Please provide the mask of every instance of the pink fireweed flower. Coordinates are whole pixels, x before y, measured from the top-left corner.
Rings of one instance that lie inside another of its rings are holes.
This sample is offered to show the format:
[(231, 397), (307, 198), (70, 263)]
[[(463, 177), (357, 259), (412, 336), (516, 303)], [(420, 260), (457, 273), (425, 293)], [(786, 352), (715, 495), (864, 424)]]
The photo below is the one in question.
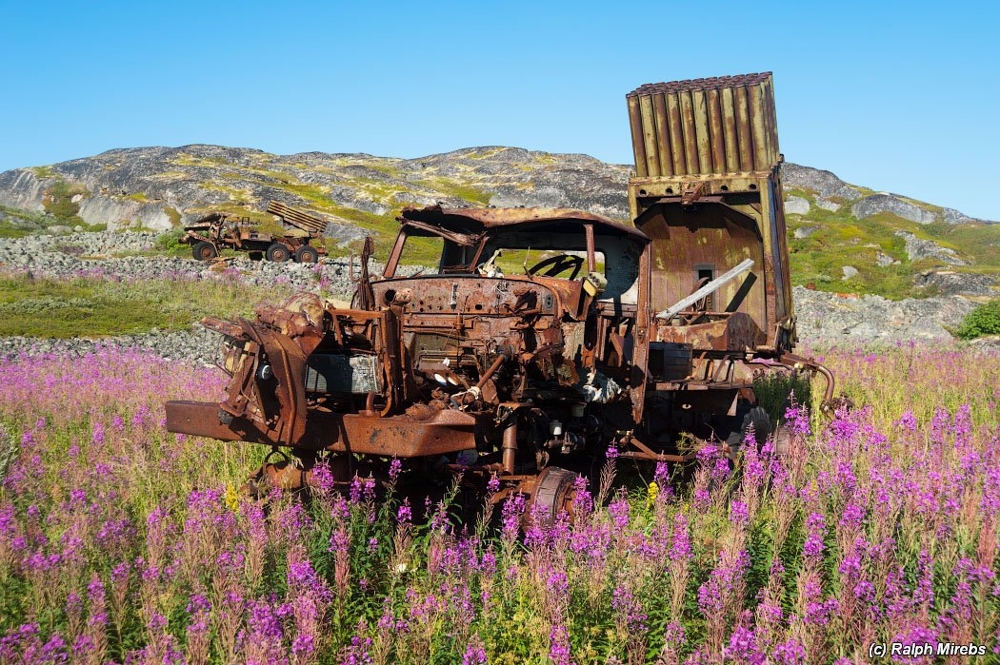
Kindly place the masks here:
[(574, 661), (572, 660), (568, 630), (564, 625), (558, 624), (554, 624), (550, 632), (550, 642), (549, 657), (555, 665), (572, 665)]
[(729, 518), (731, 523), (740, 526), (746, 526), (749, 522), (749, 514), (747, 505), (744, 502), (733, 500), (730, 505), (730, 514)]
[(901, 417), (901, 418), (893, 423), (895, 426), (900, 427), (908, 431), (913, 432), (917, 430), (917, 421), (915, 416), (911, 410), (907, 410)]
[(390, 464), (389, 472), (389, 477), (391, 482), (395, 483), (402, 471), (402, 464), (401, 460), (397, 458), (393, 458)]
[(750, 564), (749, 554), (744, 550), (740, 550), (736, 555), (735, 560), (724, 551), (717, 565), (711, 572), (707, 581), (698, 588), (698, 605), (706, 616), (718, 617), (725, 614), (736, 590)]
[(321, 462), (314, 465), (311, 472), (312, 476), (311, 482), (321, 493), (331, 493), (335, 486), (335, 480), (329, 464), (325, 462)]
[(662, 489), (668, 486), (670, 479), (670, 472), (668, 464), (665, 462), (657, 462), (654, 473), (653, 482), (657, 484)]
[(593, 499), (588, 487), (588, 482), (585, 476), (580, 475), (575, 478), (573, 483), (574, 495), (572, 504), (574, 515), (580, 518), (590, 514), (593, 510)]
[(348, 534), (347, 530), (342, 528), (343, 529), (336, 529), (331, 533), (330, 544), (328, 551), (332, 553), (344, 552), (345, 553), (349, 551), (350, 545), (350, 537)]
[(811, 426), (809, 420), (808, 409), (804, 406), (798, 405), (794, 398), (794, 392), (791, 397), (791, 405), (786, 409), (785, 416), (786, 422), (791, 429), (793, 433), (807, 436), (811, 434)]
[(477, 632), (470, 640), (466, 648), (463, 658), (462, 665), (487, 665), (488, 662), (484, 646)]
[(92, 442), (96, 445), (103, 445), (105, 441), (105, 429), (103, 424), (99, 422), (94, 423), (92, 430)]
[(519, 531), (521, 518), (524, 513), (526, 506), (525, 498), (523, 494), (516, 494), (507, 498), (503, 505), (502, 512), (502, 534), (505, 539), (512, 540), (516, 538)]
[(672, 561), (677, 561), (688, 560), (692, 555), (692, 550), (688, 525), (687, 521), (683, 513), (676, 513), (674, 520), (674, 528), (672, 542), (669, 552), (669, 556)]
[(376, 482), (373, 476), (367, 476), (363, 481), (362, 496), (367, 501), (371, 501), (375, 499)]
[(783, 665), (799, 665), (807, 661), (807, 654), (803, 645), (793, 638), (777, 645), (773, 652), (773, 662)]
[(753, 630), (739, 625), (732, 633), (727, 647), (723, 648), (723, 655), (726, 660), (751, 665), (764, 665), (767, 661), (766, 655), (760, 651), (757, 642), (756, 636)]
[(807, 519), (807, 536), (803, 548), (803, 556), (809, 559), (817, 560), (822, 558), (824, 548), (823, 535), (825, 527), (825, 519), (822, 514), (813, 512)]
[(396, 518), (398, 523), (403, 524), (408, 524), (412, 522), (412, 511), (409, 504), (409, 500), (407, 497), (398, 508)]
[(612, 598), (612, 607), (618, 617), (616, 621), (624, 631), (633, 634), (646, 634), (648, 616), (644, 611), (639, 600), (635, 598), (631, 590), (626, 585), (620, 585), (615, 588)]
[(630, 506), (626, 496), (623, 493), (618, 495), (614, 501), (608, 507), (608, 513), (612, 520), (616, 528), (620, 531), (624, 530), (628, 526), (630, 517)]

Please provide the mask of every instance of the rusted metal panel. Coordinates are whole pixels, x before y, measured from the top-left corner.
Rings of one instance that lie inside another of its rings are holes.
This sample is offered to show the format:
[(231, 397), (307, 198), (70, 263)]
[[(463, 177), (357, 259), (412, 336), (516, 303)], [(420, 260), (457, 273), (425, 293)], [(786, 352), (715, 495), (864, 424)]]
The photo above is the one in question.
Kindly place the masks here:
[[(756, 266), (764, 267), (763, 246), (755, 220), (716, 201), (704, 200), (698, 210), (684, 210), (679, 197), (654, 206), (636, 220), (636, 225), (652, 238), (651, 295), (650, 304), (654, 312), (666, 309), (696, 289), (698, 277), (695, 265), (714, 265), (716, 277), (748, 258), (753, 259)], [(766, 321), (762, 289), (756, 287), (743, 301), (738, 309), (751, 315), (761, 328), (766, 328)], [(736, 297), (742, 281), (738, 280), (719, 289), (717, 302), (728, 303)]]
[(640, 112), (645, 150), (646, 162), (646, 171), (651, 174), (659, 175), (659, 158), (660, 146), (657, 145), (656, 124), (653, 114), (652, 101), (649, 96), (642, 96), (640, 99)]
[[(316, 451), (323, 450), (406, 458), (446, 454), (475, 448), (474, 433), (476, 422), (474, 416), (453, 410), (437, 410), (423, 421), (405, 414), (383, 418), (375, 415), (310, 412), (307, 427), (294, 448)], [(235, 418), (228, 424), (220, 422), (218, 403), (183, 401), (166, 402), (167, 430), (228, 441), (269, 444), (274, 443), (267, 433), (254, 423), (244, 418)]]
[(725, 156), (724, 172), (732, 173), (740, 171), (740, 163), (738, 153), (738, 137), (735, 110), (734, 91), (731, 87), (720, 90), (723, 131), (723, 148)]
[(712, 150), (709, 127), (708, 108), (705, 90), (696, 89), (691, 91), (692, 109), (694, 121), (698, 160), (698, 168), (697, 173), (713, 173)]
[(604, 216), (574, 209), (564, 208), (459, 208), (449, 209), (438, 206), (404, 208), (399, 216), (401, 222), (408, 220), (422, 221), (438, 225), (447, 230), (478, 234), (488, 229), (497, 229), (509, 226), (519, 226), (533, 222), (543, 223), (549, 226), (554, 226), (561, 222), (582, 223), (593, 223), (597, 233), (623, 234), (638, 238), (646, 238), (643, 234), (632, 226)]
[(683, 150), (686, 175), (699, 173), (697, 135), (695, 125), (695, 113), (690, 89), (677, 91), (681, 118), (681, 133), (683, 137)]
[[(639, 99), (636, 95), (627, 99), (631, 126), (632, 137), (641, 136), (643, 132), (639, 106)], [(642, 176), (650, 175), (646, 168), (645, 141), (633, 141), (634, 161), (637, 167), (637, 173)]]
[(656, 342), (692, 345), (695, 349), (748, 353), (753, 352), (767, 340), (764, 333), (749, 316), (742, 312), (729, 315), (716, 314), (721, 318), (706, 323), (676, 326), (670, 325), (658, 325), (656, 331)]
[[(643, 167), (636, 170), (638, 176), (697, 175), (766, 171), (779, 161), (772, 78), (770, 73), (753, 74), (643, 85), (627, 95), (634, 152), (644, 158)], [(670, 172), (661, 166), (669, 162), (675, 166)], [(662, 105), (656, 101), (660, 96), (665, 100)]]
[(724, 173), (726, 164), (725, 155), (726, 144), (723, 132), (723, 121), (720, 90), (716, 89), (708, 89), (705, 94), (708, 119), (709, 141), (711, 152), (711, 169), (713, 173)]
[(734, 91), (739, 157), (741, 171), (748, 172), (753, 170), (753, 137), (751, 129), (751, 121), (748, 106), (747, 92), (745, 87), (739, 86)]

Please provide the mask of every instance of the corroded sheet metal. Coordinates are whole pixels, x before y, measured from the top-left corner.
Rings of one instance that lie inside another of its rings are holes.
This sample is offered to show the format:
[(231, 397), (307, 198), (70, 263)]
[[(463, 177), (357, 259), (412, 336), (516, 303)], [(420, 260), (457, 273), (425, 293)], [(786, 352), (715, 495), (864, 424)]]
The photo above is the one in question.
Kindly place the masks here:
[[(298, 449), (343, 452), (405, 458), (446, 454), (475, 448), (474, 432), (476, 421), (473, 416), (456, 410), (437, 410), (424, 420), (406, 415), (383, 417), (375, 415), (311, 412), (304, 432), (293, 447)], [(253, 422), (244, 418), (234, 418), (229, 424), (220, 421), (218, 403), (189, 401), (171, 401), (166, 403), (167, 429), (173, 432), (180, 432), (222, 440), (269, 444), (274, 441)]]
[(631, 226), (603, 216), (575, 209), (559, 208), (464, 208), (448, 209), (437, 206), (403, 209), (398, 219), (402, 223), (409, 221), (421, 222), (435, 225), (447, 230), (469, 233), (481, 233), (485, 230), (527, 224), (533, 222), (554, 226), (562, 222), (592, 223), (597, 234), (625, 235), (645, 239), (645, 234)]
[(745, 353), (753, 351), (766, 340), (766, 336), (748, 315), (738, 312), (734, 314), (714, 314), (718, 319), (713, 321), (681, 326), (664, 325), (658, 326), (655, 341), (669, 343), (689, 345), (696, 349)]
[(637, 177), (667, 177), (766, 171), (779, 161), (779, 152), (772, 75), (766, 72), (736, 76), (709, 78), (643, 85), (627, 95)]

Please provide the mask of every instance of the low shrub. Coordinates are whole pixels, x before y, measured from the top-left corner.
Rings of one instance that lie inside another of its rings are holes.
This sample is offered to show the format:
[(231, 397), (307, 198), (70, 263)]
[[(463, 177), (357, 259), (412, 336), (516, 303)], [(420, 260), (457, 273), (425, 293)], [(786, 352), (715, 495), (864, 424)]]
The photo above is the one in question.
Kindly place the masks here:
[(983, 304), (977, 307), (967, 315), (955, 333), (958, 338), (968, 340), (988, 335), (1000, 335), (1000, 298)]

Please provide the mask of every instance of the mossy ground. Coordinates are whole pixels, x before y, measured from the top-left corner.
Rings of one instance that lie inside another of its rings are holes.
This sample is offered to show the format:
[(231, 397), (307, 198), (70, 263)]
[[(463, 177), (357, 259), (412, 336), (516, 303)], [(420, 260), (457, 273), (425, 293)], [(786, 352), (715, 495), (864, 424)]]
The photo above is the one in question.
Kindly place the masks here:
[(184, 330), (205, 315), (226, 317), (251, 315), (256, 304), (266, 300), (274, 301), (290, 293), (290, 287), (255, 287), (228, 280), (192, 281), (159, 279), (133, 282), (121, 282), (87, 278), (67, 280), (40, 279), (19, 275), (0, 277), (0, 336), (27, 336), (49, 338), (95, 337), (148, 332), (154, 328), (163, 331)]
[[(914, 279), (920, 272), (933, 269), (947, 269), (963, 272), (1000, 273), (1000, 225), (982, 224), (951, 225), (943, 223), (922, 225), (886, 212), (859, 220), (851, 214), (849, 204), (836, 211), (823, 210), (815, 205), (815, 197), (809, 192), (791, 189), (785, 193), (810, 200), (811, 208), (807, 215), (787, 215), (792, 282), (796, 285), (812, 285), (819, 290), (880, 295), (892, 299), (936, 295), (915, 289)], [(954, 250), (971, 264), (967, 266), (950, 266), (928, 258), (913, 263), (907, 257), (904, 239), (894, 234), (899, 231), (904, 231)], [(876, 265), (876, 257), (879, 250), (899, 263), (883, 267)], [(817, 227), (808, 238), (796, 239), (793, 235), (795, 230), (804, 227)], [(859, 273), (850, 279), (843, 280), (843, 266), (853, 266)]]

